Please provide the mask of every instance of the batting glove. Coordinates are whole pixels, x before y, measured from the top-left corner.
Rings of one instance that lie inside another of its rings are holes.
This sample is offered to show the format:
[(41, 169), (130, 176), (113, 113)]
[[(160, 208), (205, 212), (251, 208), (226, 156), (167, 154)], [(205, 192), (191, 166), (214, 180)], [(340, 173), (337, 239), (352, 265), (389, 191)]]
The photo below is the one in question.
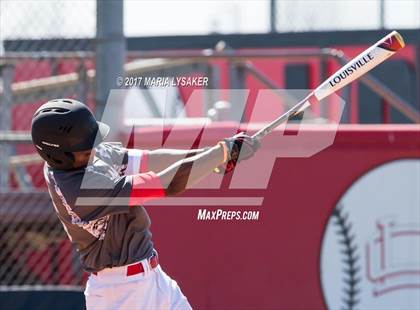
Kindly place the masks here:
[(255, 152), (259, 149), (260, 145), (259, 140), (248, 135), (243, 132), (241, 132), (229, 138), (225, 138), (223, 141), (226, 145), (228, 152), (228, 159), (225, 165), (215, 169), (215, 172), (220, 173), (224, 171), (227, 172), (231, 172), (240, 161), (248, 159), (253, 156)]

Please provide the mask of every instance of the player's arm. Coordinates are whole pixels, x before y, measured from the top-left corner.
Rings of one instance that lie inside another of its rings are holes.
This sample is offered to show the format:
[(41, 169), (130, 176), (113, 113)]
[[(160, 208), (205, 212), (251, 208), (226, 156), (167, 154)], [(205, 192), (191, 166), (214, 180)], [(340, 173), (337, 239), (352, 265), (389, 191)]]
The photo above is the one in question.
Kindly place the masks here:
[(234, 166), (238, 162), (250, 158), (259, 147), (259, 141), (242, 133), (241, 133), (216, 144), (217, 145), (188, 158), (179, 161), (170, 166), (157, 174), (164, 189), (166, 197), (176, 195), (182, 192), (187, 188), (193, 185), (212, 172), (217, 167), (224, 164), (230, 164)]
[(161, 171), (165, 169), (175, 163), (179, 161), (196, 155), (204, 152), (210, 148), (202, 148), (200, 149), (185, 150), (177, 149), (158, 149), (148, 152), (147, 157), (148, 155), (148, 170), (158, 172), (156, 171)]
[(135, 174), (130, 176), (132, 180), (132, 186), (129, 206), (141, 205), (145, 202), (150, 200), (164, 197), (177, 195), (209, 174), (218, 166), (225, 164), (233, 168), (237, 162), (251, 157), (259, 147), (259, 140), (241, 133), (230, 138), (226, 138), (215, 146), (187, 158), (180, 160), (163, 170), (157, 173), (150, 171), (146, 173)]
[[(147, 201), (168, 196), (172, 196), (183, 191), (189, 185), (193, 184), (212, 171), (212, 169), (225, 162), (228, 158), (226, 147), (220, 144), (195, 155), (183, 159), (173, 164), (160, 172), (156, 173), (152, 171), (129, 175), (132, 184), (129, 202), (129, 206), (143, 205)], [(193, 165), (194, 163), (194, 169), (191, 169)]]
[(151, 151), (147, 150), (131, 149), (126, 150), (127, 161), (126, 159), (127, 167), (125, 171), (125, 175), (132, 175), (140, 173), (144, 173), (150, 171), (158, 172), (163, 170), (180, 160), (196, 155), (203, 152), (209, 148), (203, 148), (201, 149), (186, 150), (172, 149), (159, 149)]
[(172, 196), (184, 191), (187, 187), (196, 183), (201, 179), (212, 172), (213, 169), (220, 165), (224, 164), (228, 158), (226, 146), (222, 146), (222, 142), (216, 146), (212, 147), (205, 151), (185, 159), (180, 160), (157, 174), (165, 191), (166, 196)]

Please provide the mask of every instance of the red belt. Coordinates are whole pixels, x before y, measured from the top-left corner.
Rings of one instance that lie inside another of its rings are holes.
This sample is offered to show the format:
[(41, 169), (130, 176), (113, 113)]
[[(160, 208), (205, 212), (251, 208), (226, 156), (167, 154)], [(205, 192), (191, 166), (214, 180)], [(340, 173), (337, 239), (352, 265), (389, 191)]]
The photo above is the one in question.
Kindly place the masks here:
[[(130, 276), (142, 273), (145, 271), (143, 266), (141, 262), (140, 262), (127, 266), (127, 276)], [(159, 262), (157, 254), (155, 254), (148, 260), (152, 269), (156, 268), (158, 266)], [(93, 272), (92, 274), (97, 275), (97, 272)]]

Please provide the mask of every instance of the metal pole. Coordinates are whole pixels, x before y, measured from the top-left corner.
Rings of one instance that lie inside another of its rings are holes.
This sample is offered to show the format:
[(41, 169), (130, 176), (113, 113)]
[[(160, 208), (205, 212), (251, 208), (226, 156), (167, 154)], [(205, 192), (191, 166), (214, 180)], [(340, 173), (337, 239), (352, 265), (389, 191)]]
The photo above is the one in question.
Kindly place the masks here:
[[(11, 129), (11, 121), (12, 99), (12, 87), (13, 73), (14, 69), (13, 66), (5, 64), (6, 65), (0, 66), (0, 82), (2, 86), (3, 91), (0, 97), (0, 130), (4, 130), (7, 131)], [(0, 190), (7, 190), (9, 186), (9, 158), (11, 154), (11, 145), (4, 143), (0, 143)]]
[[(95, 97), (96, 103), (96, 115), (99, 119), (102, 116), (110, 90), (118, 87), (116, 81), (118, 77), (123, 77), (124, 70), (123, 67), (125, 62), (126, 52), (126, 42), (123, 31), (123, 0), (111, 1), (107, 1), (97, 0), (97, 16), (96, 47), (96, 93)], [(117, 114), (112, 119), (116, 124), (109, 124), (112, 128), (116, 128), (115, 125), (120, 121), (122, 108), (112, 110)]]
[(277, 32), (276, 26), (277, 24), (277, 0), (270, 0), (270, 32), (274, 33)]
[(379, 0), (380, 10), (379, 15), (380, 13), (380, 29), (385, 29), (385, 0)]
[(87, 69), (86, 67), (83, 59), (81, 59), (80, 62), (78, 70), (79, 80), (78, 86), (77, 87), (79, 100), (83, 102), (87, 102), (88, 98), (89, 86), (89, 81), (87, 73)]
[(415, 48), (415, 67), (417, 84), (417, 88), (416, 99), (417, 105), (416, 107), (417, 111), (420, 111), (420, 44), (418, 44)]

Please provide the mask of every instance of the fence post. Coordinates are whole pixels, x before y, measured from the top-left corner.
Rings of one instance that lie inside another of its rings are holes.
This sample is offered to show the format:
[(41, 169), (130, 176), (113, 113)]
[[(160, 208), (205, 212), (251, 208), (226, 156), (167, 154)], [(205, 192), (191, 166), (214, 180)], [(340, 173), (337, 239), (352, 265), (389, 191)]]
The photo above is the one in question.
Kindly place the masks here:
[(270, 0), (270, 31), (273, 33), (277, 32), (277, 1), (279, 0)]
[(418, 85), (417, 89), (416, 98), (417, 106), (414, 107), (418, 110), (416, 111), (420, 111), (420, 43), (415, 46), (415, 68), (417, 85)]
[(79, 79), (77, 88), (78, 98), (81, 102), (85, 102), (86, 103), (88, 99), (89, 85), (89, 80), (87, 74), (87, 70), (86, 65), (83, 58), (82, 60), (81, 58), (80, 63), (78, 69), (78, 73)]
[[(111, 89), (119, 87), (116, 82), (117, 77), (122, 77), (124, 74), (124, 67), (126, 51), (126, 43), (123, 31), (123, 1), (105, 1), (97, 0), (97, 23), (96, 46), (96, 108), (96, 116), (101, 119), (108, 96)], [(122, 108), (113, 104), (113, 109), (112, 114), (116, 116), (109, 120), (116, 123), (108, 125), (112, 128), (120, 128), (122, 119)]]
[[(13, 73), (14, 69), (12, 65), (8, 64), (0, 65), (0, 84), (2, 87), (2, 94), (0, 97), (0, 131), (10, 131), (12, 126), (11, 120), (12, 98), (12, 87)], [(0, 190), (7, 191), (9, 186), (9, 158), (11, 154), (11, 148), (10, 144), (6, 142), (2, 144), (0, 140)]]

